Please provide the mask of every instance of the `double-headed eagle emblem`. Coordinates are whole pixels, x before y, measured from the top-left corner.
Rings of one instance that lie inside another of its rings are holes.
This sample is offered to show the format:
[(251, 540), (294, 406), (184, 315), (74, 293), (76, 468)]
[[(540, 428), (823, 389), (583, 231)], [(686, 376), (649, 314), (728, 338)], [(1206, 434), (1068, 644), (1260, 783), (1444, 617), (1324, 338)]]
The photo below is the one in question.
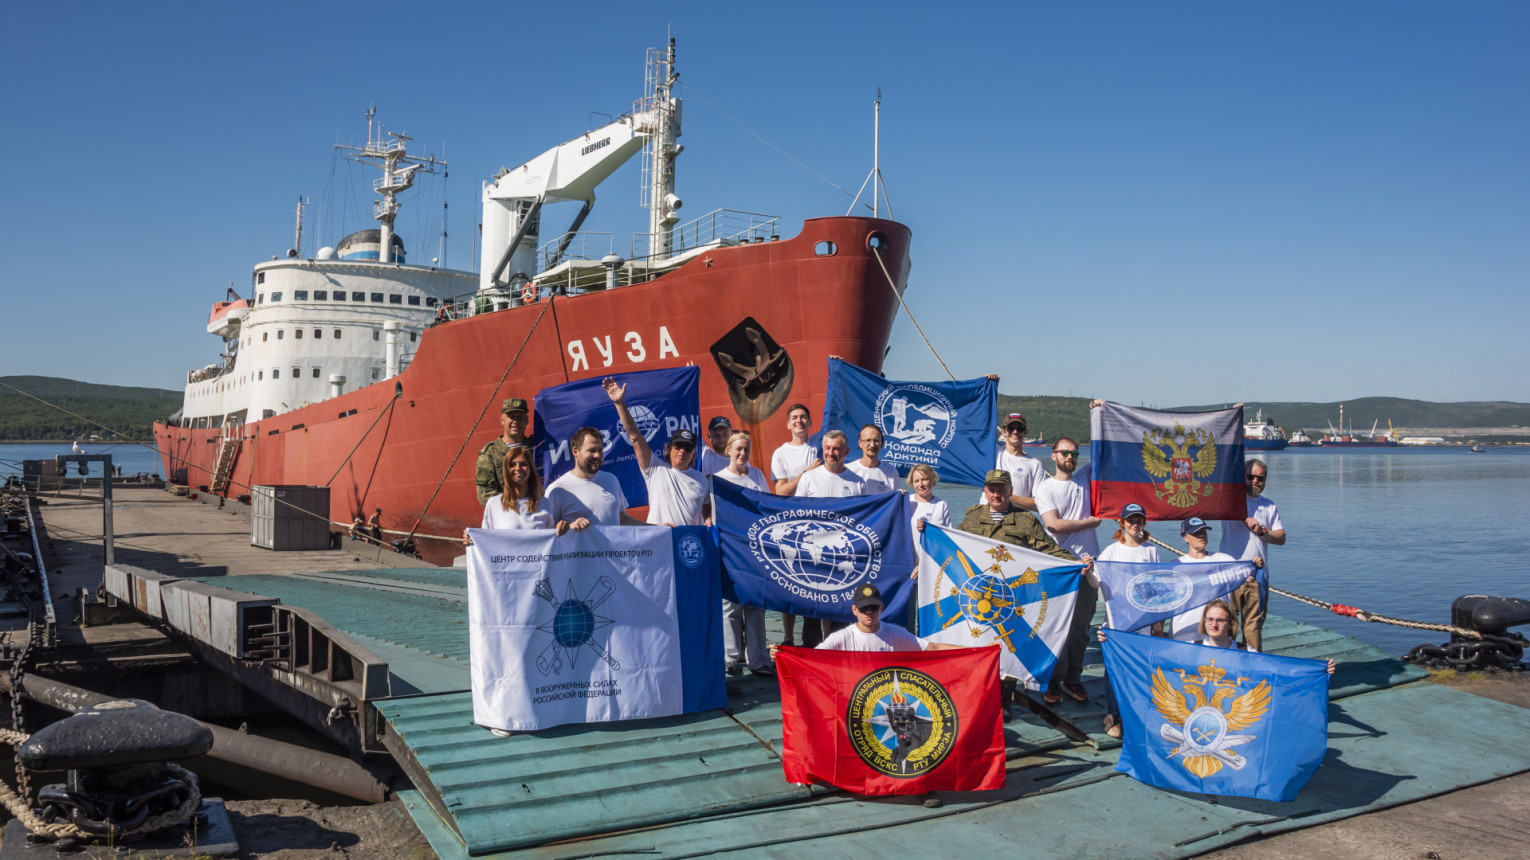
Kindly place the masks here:
[[(1251, 679), (1223, 680), (1227, 672), (1212, 662), (1198, 668), (1199, 674), (1193, 677), (1183, 669), (1176, 670), (1184, 683), (1178, 692), (1166, 678), (1161, 667), (1155, 670), (1152, 689), (1154, 707), (1169, 721), (1160, 727), (1160, 737), (1177, 745), (1168, 754), (1168, 758), (1180, 757), (1184, 768), (1202, 779), (1216, 774), (1224, 765), (1241, 771), (1248, 759), (1230, 749), (1254, 740), (1256, 735), (1234, 733), (1252, 726), (1265, 716), (1271, 701), (1271, 689), (1268, 681), (1262, 681), (1253, 689), (1238, 695), (1239, 688)], [(1233, 700), (1224, 713), (1224, 701)]]
[(1177, 422), (1171, 430), (1156, 428), (1143, 434), (1142, 457), (1145, 470), (1156, 479), (1165, 479), (1161, 485), (1155, 487), (1155, 495), (1173, 507), (1189, 508), (1202, 498), (1209, 497), (1213, 492), (1212, 484), (1196, 480), (1210, 477), (1216, 469), (1218, 460), (1216, 446), (1210, 434), (1204, 429), (1188, 430)]

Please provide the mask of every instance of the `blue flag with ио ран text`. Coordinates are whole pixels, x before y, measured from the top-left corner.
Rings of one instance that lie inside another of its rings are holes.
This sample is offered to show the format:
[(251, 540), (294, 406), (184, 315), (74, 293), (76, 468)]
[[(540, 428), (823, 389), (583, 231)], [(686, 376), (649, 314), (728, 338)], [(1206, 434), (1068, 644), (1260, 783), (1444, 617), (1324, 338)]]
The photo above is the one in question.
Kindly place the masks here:
[(946, 482), (979, 485), (995, 461), (997, 443), (994, 428), (997, 423), (997, 381), (984, 378), (944, 382), (892, 381), (839, 359), (830, 358), (821, 430), (842, 429), (853, 441), (864, 424), (876, 424), (885, 436), (880, 458), (896, 467), (900, 475), (907, 475), (911, 466), (921, 463), (932, 465)]
[(1148, 785), (1182, 791), (1280, 801), (1293, 801), (1324, 759), (1327, 747), (1329, 678), (1324, 661), (1224, 649), (1108, 629), (1103, 649), (1107, 674), (1121, 714), (1123, 748), (1116, 769)]
[(854, 622), (850, 600), (857, 586), (869, 582), (879, 587), (884, 601), (883, 617), (896, 624), (906, 617), (914, 592), (912, 576), (915, 566), (907, 504), (902, 492), (844, 498), (818, 498), (781, 496), (744, 489), (726, 481), (713, 480), (714, 522), (720, 544), (723, 575), (723, 596), (742, 604), (828, 620)]
[[(544, 487), (574, 467), (569, 437), (581, 427), (590, 426), (602, 431), (605, 459), (600, 469), (617, 477), (630, 507), (648, 504), (646, 481), (636, 462), (636, 454), (622, 425), (616, 408), (602, 387), (603, 378), (582, 379), (538, 391), (533, 405), (537, 464)], [(686, 429), (700, 436), (699, 368), (689, 367), (610, 374), (618, 384), (625, 384), (628, 408), (656, 457), (660, 457), (670, 437), (677, 429)]]
[(1134, 631), (1168, 619), (1232, 592), (1252, 574), (1263, 589), (1266, 579), (1265, 570), (1255, 567), (1251, 561), (1207, 561), (1154, 563), (1097, 561), (1095, 569), (1106, 604), (1111, 628)]

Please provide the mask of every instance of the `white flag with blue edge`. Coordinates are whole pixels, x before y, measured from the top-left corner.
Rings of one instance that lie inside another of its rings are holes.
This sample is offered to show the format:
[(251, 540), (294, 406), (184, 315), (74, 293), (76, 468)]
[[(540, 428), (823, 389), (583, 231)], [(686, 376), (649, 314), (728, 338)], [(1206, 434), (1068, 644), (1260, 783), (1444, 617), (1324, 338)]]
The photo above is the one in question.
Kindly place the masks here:
[(1084, 565), (983, 537), (928, 524), (921, 534), (922, 553), (918, 575), (919, 601), (917, 632), (922, 641), (972, 647), (1000, 644), (1000, 673), (1023, 681), (1029, 689), (1039, 689), (1049, 682), (1055, 662), (1065, 646)]
[(468, 583), (471, 682), (475, 722), (488, 728), (530, 731), (567, 724), (653, 718), (725, 706), (718, 563), (715, 545), (704, 527), (591, 526), (557, 538), (552, 530), (469, 530)]

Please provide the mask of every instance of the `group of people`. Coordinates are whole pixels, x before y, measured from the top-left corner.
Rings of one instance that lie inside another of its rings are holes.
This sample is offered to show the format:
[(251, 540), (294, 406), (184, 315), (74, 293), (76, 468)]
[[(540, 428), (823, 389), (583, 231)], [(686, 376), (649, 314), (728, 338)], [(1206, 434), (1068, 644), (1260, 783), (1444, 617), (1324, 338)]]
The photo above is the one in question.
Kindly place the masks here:
[[(1061, 437), (1052, 444), (1053, 474), (1024, 451), (1026, 418), (1011, 412), (997, 428), (1004, 443), (984, 481), (981, 501), (969, 507), (956, 529), (1086, 565), (1067, 639), (1043, 696), (1048, 703), (1090, 700), (1081, 675), (1099, 588), (1094, 561), (1159, 562), (1142, 505), (1125, 505), (1112, 541), (1102, 549), (1094, 531), (1103, 521), (1091, 512), (1088, 467), (1079, 468), (1080, 448), (1073, 438)], [(650, 525), (709, 525), (707, 475), (756, 491), (805, 497), (841, 498), (899, 491), (897, 469), (879, 459), (885, 437), (874, 423), (858, 430), (859, 459), (850, 459), (849, 435), (839, 430), (825, 431), (819, 446), (810, 445), (812, 418), (807, 405), (792, 404), (785, 415), (790, 439), (772, 452), (770, 475), (751, 465), (752, 437), (721, 415), (709, 421), (705, 447), (688, 428), (675, 429), (657, 458), (625, 403), (626, 386), (608, 378), (602, 384), (618, 414), (648, 488)], [(476, 484), (485, 529), (555, 529), (558, 535), (592, 525), (642, 524), (627, 513), (628, 502), (616, 477), (602, 470), (604, 444), (600, 430), (583, 426), (570, 439), (573, 468), (543, 489), (526, 436), (529, 406), (523, 398), (504, 400), (500, 435), (479, 453)], [(1207, 553), (1212, 525), (1194, 516), (1179, 525), (1188, 549), (1180, 561), (1249, 561), (1265, 567), (1269, 545), (1283, 545), (1287, 538), (1276, 504), (1263, 495), (1268, 476), (1267, 464), (1252, 458), (1245, 465), (1247, 518), (1225, 522), (1218, 553)], [(1265, 612), (1252, 576), (1225, 599), (1187, 610), (1151, 632), (1199, 644), (1259, 650)], [(852, 596), (855, 625), (801, 618), (803, 646), (858, 651), (917, 650), (920, 641), (905, 628), (881, 618), (885, 603), (877, 586), (866, 584)], [(798, 617), (783, 613), (784, 640), (766, 643), (764, 609), (723, 601), (725, 655), (728, 674), (774, 675), (773, 658), (779, 645), (796, 645)], [(906, 481), (910, 521), (918, 532), (931, 523), (951, 529), (953, 520), (948, 504), (933, 494), (940, 477), (931, 465), (912, 466)], [(1121, 725), (1109, 702), (1106, 732), (1119, 738)], [(1007, 716), (1015, 681), (1005, 680), (1004, 707)], [(1244, 639), (1237, 643), (1234, 620)]]

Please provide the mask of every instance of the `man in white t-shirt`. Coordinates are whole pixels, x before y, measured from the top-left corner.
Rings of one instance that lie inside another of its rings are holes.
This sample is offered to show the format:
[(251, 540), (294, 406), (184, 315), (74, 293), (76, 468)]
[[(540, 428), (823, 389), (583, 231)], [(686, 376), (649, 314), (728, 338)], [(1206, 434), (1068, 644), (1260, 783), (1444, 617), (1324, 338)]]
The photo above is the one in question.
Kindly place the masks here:
[[(1245, 464), (1247, 519), (1240, 521), (1225, 521), (1220, 550), (1236, 560), (1252, 560), (1260, 557), (1268, 573), (1268, 547), (1285, 545), (1287, 538), (1276, 504), (1262, 494), (1267, 485), (1268, 467), (1261, 459), (1248, 459)], [(1245, 645), (1250, 650), (1260, 651), (1265, 609), (1260, 603), (1258, 589), (1255, 584), (1245, 584), (1231, 594), (1229, 602), (1238, 610)]]
[(821, 462), (814, 448), (808, 442), (811, 423), (809, 408), (799, 403), (788, 407), (787, 426), (792, 438), (775, 450), (771, 462), (771, 477), (774, 484), (774, 491), (779, 495), (794, 495), (798, 481), (803, 473), (818, 466)]
[[(1180, 529), (1181, 538), (1187, 543), (1188, 552), (1178, 558), (1179, 562), (1234, 562), (1239, 560), (1223, 552), (1207, 553), (1210, 525), (1199, 517), (1191, 517), (1182, 522)], [(1201, 604), (1190, 608), (1174, 616), (1168, 624), (1172, 638), (1183, 641), (1196, 641), (1202, 638), (1199, 628), (1205, 604)], [(1262, 559), (1255, 559), (1256, 565), (1262, 563)]]
[(880, 460), (879, 453), (884, 445), (885, 439), (881, 430), (874, 424), (866, 424), (859, 431), (858, 443), (863, 455), (860, 459), (847, 463), (847, 468), (862, 478), (864, 485), (863, 495), (875, 495), (896, 490), (898, 486), (898, 474), (894, 467)]
[(863, 479), (848, 468), (845, 459), (849, 450), (848, 438), (843, 431), (831, 430), (824, 434), (822, 442), (822, 463), (820, 467), (809, 470), (801, 475), (793, 495), (801, 497), (842, 498), (866, 495), (866, 485)]
[(551, 483), (545, 495), (547, 509), (554, 521), (568, 521), (570, 529), (579, 530), (591, 524), (608, 525), (640, 525), (644, 524), (626, 512), (628, 505), (619, 481), (614, 475), (599, 471), (603, 461), (604, 445), (601, 432), (593, 427), (580, 427), (571, 437), (569, 446), (575, 467)]
[[(1087, 565), (1100, 553), (1095, 529), (1103, 522), (1092, 515), (1087, 472), (1078, 469), (1079, 447), (1073, 439), (1063, 436), (1054, 441), (1051, 454), (1057, 473), (1036, 485), (1034, 498), (1046, 532), (1064, 549)], [(1045, 698), (1049, 703), (1058, 703), (1066, 696), (1085, 703), (1089, 698), (1081, 679), (1084, 655), (1088, 645), (1089, 627), (1098, 601), (1098, 583), (1090, 568), (1078, 589), (1066, 645), (1055, 666)]]
[(633, 418), (625, 402), (625, 384), (618, 385), (613, 378), (606, 378), (601, 385), (617, 409), (622, 425), (634, 450), (637, 463), (644, 476), (649, 496), (648, 525), (703, 525), (708, 492), (705, 476), (691, 468), (696, 453), (697, 441), (694, 433), (682, 427), (674, 432), (665, 447), (662, 460), (656, 460), (644, 435)]
[(703, 475), (714, 475), (720, 470), (727, 468), (729, 459), (726, 449), (730, 438), (733, 432), (730, 418), (720, 415), (712, 418), (708, 425), (707, 445), (699, 449), (698, 468)]
[[(906, 629), (890, 623), (884, 623), (881, 617), (884, 604), (880, 590), (876, 585), (868, 583), (858, 587), (852, 601), (856, 622), (829, 635), (815, 648), (823, 650), (835, 650), (861, 652), (917, 651), (925, 649), (918, 639)], [(769, 651), (774, 659), (779, 646), (772, 644)]]
[(1011, 412), (1001, 423), (999, 430), (1004, 443), (996, 458), (995, 468), (1009, 472), (1012, 483), (1011, 503), (1015, 506), (1033, 512), (1037, 510), (1034, 494), (1035, 487), (1048, 477), (1045, 468), (1041, 462), (1025, 453), (1023, 445), (1027, 426), (1023, 415)]

